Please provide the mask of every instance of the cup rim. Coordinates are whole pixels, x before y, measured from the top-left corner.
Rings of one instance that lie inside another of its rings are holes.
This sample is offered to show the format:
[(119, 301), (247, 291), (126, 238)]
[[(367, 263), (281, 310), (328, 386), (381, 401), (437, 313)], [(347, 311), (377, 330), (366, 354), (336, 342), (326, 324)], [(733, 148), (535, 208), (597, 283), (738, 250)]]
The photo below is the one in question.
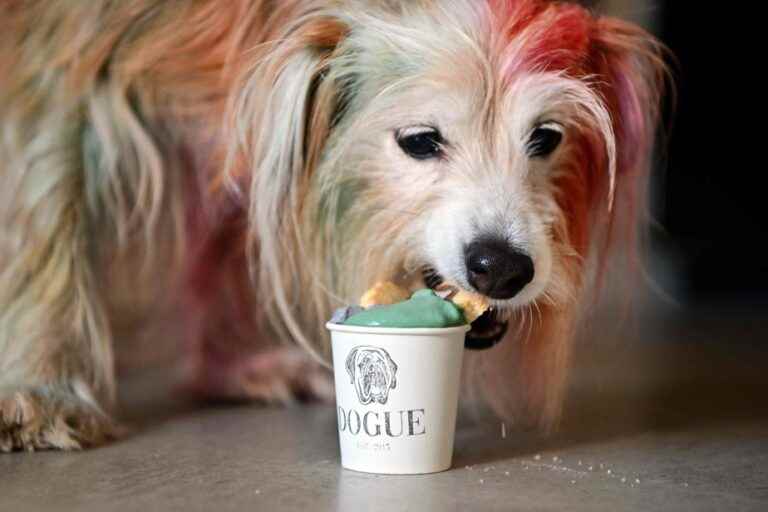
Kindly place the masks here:
[(354, 326), (327, 322), (325, 325), (328, 330), (332, 332), (341, 332), (365, 334), (408, 335), (408, 336), (419, 335), (444, 335), (468, 332), (471, 328), (469, 324), (451, 327), (437, 328), (404, 328), (384, 327)]

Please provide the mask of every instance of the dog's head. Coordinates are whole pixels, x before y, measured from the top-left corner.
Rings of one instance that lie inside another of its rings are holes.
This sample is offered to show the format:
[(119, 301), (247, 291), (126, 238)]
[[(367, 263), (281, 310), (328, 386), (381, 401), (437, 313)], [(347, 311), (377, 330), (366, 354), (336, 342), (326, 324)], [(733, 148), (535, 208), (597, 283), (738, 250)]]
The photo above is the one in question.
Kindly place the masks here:
[(375, 401), (382, 405), (387, 402), (390, 389), (394, 389), (396, 385), (396, 378), (397, 366), (386, 351), (376, 347), (361, 346), (353, 349), (349, 354), (346, 360), (346, 369), (356, 390), (360, 404), (367, 405)]
[[(351, 302), (377, 278), (435, 283), (445, 279), (489, 297), (497, 316), (482, 318), (467, 340), (483, 345), (494, 344), (504, 331), (504, 320), (514, 313), (574, 303), (579, 297), (585, 263), (609, 245), (595, 242), (618, 230), (630, 237), (651, 147), (664, 68), (658, 43), (640, 29), (620, 21), (598, 17), (574, 4), (533, 0), (437, 0), (425, 2), (339, 2), (333, 10), (306, 12), (272, 46), (262, 49), (233, 106), (250, 181), (251, 224), (258, 249), (259, 274), (292, 334), (309, 345), (299, 319), (322, 322), (336, 302)], [(622, 218), (630, 221), (615, 229)]]

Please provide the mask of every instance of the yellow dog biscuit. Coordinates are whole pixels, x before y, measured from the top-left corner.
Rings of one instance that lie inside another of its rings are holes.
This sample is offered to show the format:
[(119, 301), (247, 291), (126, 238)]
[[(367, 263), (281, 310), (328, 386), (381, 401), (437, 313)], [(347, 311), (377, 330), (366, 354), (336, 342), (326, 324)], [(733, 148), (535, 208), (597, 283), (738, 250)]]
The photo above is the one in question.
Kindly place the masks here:
[(490, 307), (488, 300), (484, 297), (480, 295), (464, 291), (465, 290), (460, 290), (450, 297), (450, 300), (463, 311), (466, 322), (471, 323), (483, 314)]
[(404, 301), (409, 299), (411, 294), (408, 290), (388, 281), (377, 282), (374, 286), (364, 293), (360, 300), (360, 305), (364, 308), (368, 308), (374, 305), (389, 305)]

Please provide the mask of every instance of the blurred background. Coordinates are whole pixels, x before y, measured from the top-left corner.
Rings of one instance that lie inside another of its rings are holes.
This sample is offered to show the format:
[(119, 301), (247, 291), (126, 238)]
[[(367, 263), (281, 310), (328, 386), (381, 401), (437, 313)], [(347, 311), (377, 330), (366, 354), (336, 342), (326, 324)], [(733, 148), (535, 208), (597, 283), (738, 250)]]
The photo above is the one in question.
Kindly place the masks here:
[(640, 23), (662, 40), (678, 60), (673, 65), (678, 94), (676, 108), (667, 108), (667, 119), (670, 127), (668, 140), (660, 145), (657, 168), (653, 178), (651, 214), (655, 222), (651, 235), (653, 262), (649, 271), (656, 284), (682, 306), (699, 309), (764, 310), (768, 297), (768, 261), (766, 257), (768, 222), (761, 185), (765, 165), (759, 161), (761, 129), (756, 106), (761, 103), (757, 75), (748, 75), (761, 60), (753, 40), (759, 33), (750, 8), (716, 8), (709, 4), (662, 0), (605, 0), (586, 2), (598, 10)]

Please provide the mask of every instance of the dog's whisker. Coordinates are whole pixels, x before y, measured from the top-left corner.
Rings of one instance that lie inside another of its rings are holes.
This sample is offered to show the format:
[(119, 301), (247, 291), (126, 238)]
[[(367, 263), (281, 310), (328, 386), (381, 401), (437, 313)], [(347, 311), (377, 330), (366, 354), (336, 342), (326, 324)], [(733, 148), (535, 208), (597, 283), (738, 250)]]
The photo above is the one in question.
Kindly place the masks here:
[(521, 323), (521, 328), (519, 332), (519, 336), (523, 337), (523, 339), (527, 342), (529, 338), (528, 338), (527, 334), (529, 322), (528, 308), (524, 306), (520, 309), (523, 320)]
[(535, 301), (532, 303), (535, 308), (540, 327), (543, 327), (543, 317), (540, 306), (538, 302), (539, 301)]
[(531, 319), (527, 336), (527, 338), (531, 338), (534, 331), (535, 325), (535, 321), (536, 315), (535, 317), (534, 311), (531, 305), (528, 306), (529, 314)]
[(527, 308), (523, 307), (518, 310), (518, 318), (520, 319), (516, 333), (516, 337), (522, 337), (525, 342), (529, 341), (527, 337), (523, 337), (523, 333), (525, 332), (528, 321)]

